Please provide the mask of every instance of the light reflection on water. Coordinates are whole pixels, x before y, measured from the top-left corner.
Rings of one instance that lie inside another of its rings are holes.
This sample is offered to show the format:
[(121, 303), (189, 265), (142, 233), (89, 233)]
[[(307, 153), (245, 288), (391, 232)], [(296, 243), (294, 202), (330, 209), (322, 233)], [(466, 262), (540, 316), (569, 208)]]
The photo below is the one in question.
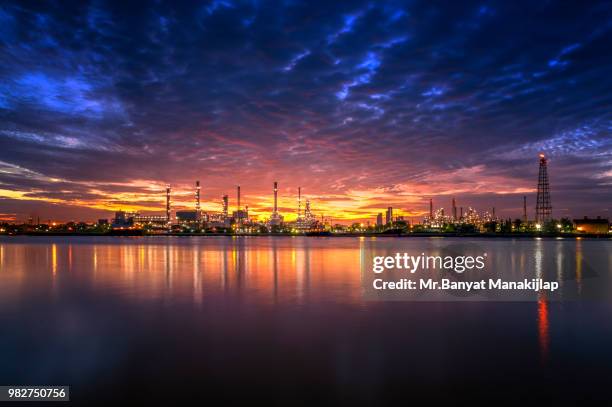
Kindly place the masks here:
[(542, 360), (545, 363), (548, 357), (549, 339), (549, 327), (548, 308), (548, 304), (545, 294), (540, 294), (538, 301), (538, 336)]
[(312, 245), (310, 241), (297, 239), (285, 240), (275, 238), (267, 239), (263, 245), (261, 239), (163, 239), (148, 239), (122, 239), (108, 242), (103, 240), (92, 244), (66, 241), (47, 244), (41, 241), (29, 241), (25, 244), (9, 241), (1, 245), (2, 255), (2, 268), (5, 273), (0, 301), (6, 301), (18, 287), (25, 291), (27, 282), (43, 282), (48, 272), (60, 284), (76, 283), (87, 285), (96, 291), (109, 292), (139, 301), (169, 298), (173, 301), (189, 301), (200, 303), (207, 297), (227, 293), (238, 295), (249, 301), (265, 303), (303, 302), (318, 297), (344, 303), (360, 302), (360, 249), (348, 241), (339, 241), (340, 245)]
[[(237, 342), (247, 358), (226, 363), (208, 377), (226, 376), (241, 381), (233, 369), (251, 371), (250, 360), (266, 357), (272, 368), (295, 358), (314, 371), (293, 371), (305, 380), (315, 373), (323, 378), (325, 392), (363, 392), (364, 400), (377, 395), (388, 383), (378, 378), (380, 388), (363, 389), (363, 380), (375, 380), (360, 369), (383, 370), (391, 381), (417, 373), (406, 372), (399, 361), (405, 361), (416, 368), (424, 389), (463, 371), (468, 379), (482, 376), (482, 370), (494, 378), (499, 365), (512, 372), (523, 367), (546, 369), (551, 378), (567, 373), (567, 369), (611, 357), (612, 352), (598, 344), (594, 337), (612, 340), (610, 303), (554, 303), (542, 295), (533, 303), (380, 303), (363, 301), (360, 271), (370, 248), (393, 251), (398, 247), (413, 253), (437, 254), (453, 239), (337, 238), (162, 238), (20, 238), (0, 239), (0, 322), (13, 324), (17, 329), (4, 336), (4, 356), (18, 354), (18, 343), (26, 342), (49, 358), (47, 346), (27, 333), (42, 329), (47, 337), (79, 344), (79, 361), (63, 370), (59, 366), (34, 373), (10, 368), (0, 378), (6, 380), (12, 375), (48, 381), (53, 375), (87, 383), (104, 372), (114, 377), (125, 365), (107, 366), (109, 360), (124, 360), (134, 347), (146, 342), (180, 341), (181, 348), (191, 349), (191, 357), (214, 364), (217, 359), (198, 344), (207, 343), (219, 352), (236, 352)], [(476, 244), (488, 253), (492, 267), (502, 268), (510, 279), (521, 279), (526, 269), (533, 267), (537, 276), (555, 279), (562, 285), (571, 278), (579, 284), (594, 273), (610, 273), (611, 261), (609, 241), (466, 239), (459, 242)], [(105, 344), (95, 351), (81, 346), (81, 341), (121, 341), (120, 353), (109, 358)], [(69, 329), (41, 328), (37, 315), (41, 313), (63, 325), (69, 317)], [(183, 354), (177, 348), (170, 369), (181, 369)], [(482, 354), (483, 360), (463, 359), (466, 349)], [(285, 381), (283, 373), (271, 373), (260, 380)], [(174, 335), (175, 321), (184, 321), (179, 340)], [(160, 372), (150, 380), (168, 380)], [(279, 350), (292, 349), (290, 354), (277, 355)], [(420, 348), (419, 355), (412, 354), (412, 348)], [(149, 370), (137, 373), (152, 376)]]

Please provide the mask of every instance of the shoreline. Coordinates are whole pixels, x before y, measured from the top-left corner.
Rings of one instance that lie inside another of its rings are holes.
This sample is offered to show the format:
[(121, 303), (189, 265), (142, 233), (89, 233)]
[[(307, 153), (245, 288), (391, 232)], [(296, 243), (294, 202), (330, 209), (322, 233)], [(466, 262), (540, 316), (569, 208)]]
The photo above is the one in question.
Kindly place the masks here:
[(57, 232), (41, 232), (39, 233), (0, 234), (0, 237), (14, 237), (18, 236), (39, 237), (154, 237), (312, 237), (316, 238), (325, 237), (337, 238), (356, 237), (399, 238), (489, 238), (516, 239), (535, 239), (540, 238), (555, 239), (559, 238), (574, 239), (612, 239), (612, 234), (567, 234), (559, 233), (555, 234), (537, 233), (496, 234), (490, 233), (476, 233), (472, 234), (458, 233), (340, 233), (326, 233), (314, 234), (302, 233), (298, 234), (294, 233), (246, 233), (242, 234), (228, 233), (169, 233), (157, 234), (135, 233), (91, 233), (85, 232), (81, 233), (69, 232), (65, 233)]

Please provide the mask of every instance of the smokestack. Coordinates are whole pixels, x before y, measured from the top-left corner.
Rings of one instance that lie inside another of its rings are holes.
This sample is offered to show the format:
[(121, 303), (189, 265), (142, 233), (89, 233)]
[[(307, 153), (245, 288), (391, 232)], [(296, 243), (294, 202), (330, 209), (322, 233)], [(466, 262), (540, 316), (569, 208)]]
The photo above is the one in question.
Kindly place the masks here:
[(526, 223), (527, 223), (527, 207), (526, 196), (523, 196), (523, 222)]
[(463, 207), (460, 207), (460, 219), (464, 218), (463, 217)]
[(199, 216), (200, 208), (200, 183), (199, 179), (196, 183), (195, 200), (196, 198), (195, 207), (196, 211)]
[(492, 207), (492, 218), (495, 219), (495, 207)]
[(168, 184), (166, 188), (166, 220), (169, 225), (171, 222), (171, 188), (169, 184)]
[(430, 219), (433, 219), (433, 200), (434, 199), (430, 198), (430, 204), (429, 213)]
[(278, 183), (276, 182), (274, 182), (274, 213), (277, 213), (277, 199)]
[(457, 212), (456, 201), (454, 197), (452, 199), (452, 212), (453, 220), (457, 221)]
[(224, 218), (227, 218), (228, 216), (228, 195), (223, 195), (222, 199), (223, 213)]
[(298, 187), (298, 219), (300, 218), (301, 214), (301, 187)]
[(240, 185), (238, 185), (237, 188), (237, 209), (239, 212), (241, 208), (240, 197)]

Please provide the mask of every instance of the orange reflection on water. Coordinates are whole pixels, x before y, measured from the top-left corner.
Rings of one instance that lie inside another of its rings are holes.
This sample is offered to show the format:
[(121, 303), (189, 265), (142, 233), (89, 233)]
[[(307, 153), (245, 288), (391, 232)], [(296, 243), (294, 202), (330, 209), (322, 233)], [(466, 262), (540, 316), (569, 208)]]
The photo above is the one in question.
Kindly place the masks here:
[(72, 245), (69, 245), (68, 250), (68, 267), (69, 271), (72, 271), (73, 258), (73, 254)]
[(54, 275), (57, 273), (57, 266), (58, 268), (57, 261), (58, 261), (57, 256), (57, 246), (58, 245), (54, 244), (52, 246), (52, 271)]
[(99, 292), (111, 292), (135, 300), (189, 301), (199, 305), (207, 296), (239, 296), (248, 302), (271, 303), (283, 302), (300, 303), (325, 299), (343, 302), (361, 302), (360, 250), (354, 241), (347, 240), (333, 245), (306, 239), (273, 239), (212, 238), (208, 239), (139, 239), (111, 240), (86, 244), (73, 244), (61, 241), (45, 244), (18, 244), (2, 245), (2, 264), (12, 272), (3, 289), (8, 291), (11, 284), (22, 286), (43, 281), (47, 269), (57, 282), (57, 290), (70, 280), (61, 277), (70, 270), (71, 280)]

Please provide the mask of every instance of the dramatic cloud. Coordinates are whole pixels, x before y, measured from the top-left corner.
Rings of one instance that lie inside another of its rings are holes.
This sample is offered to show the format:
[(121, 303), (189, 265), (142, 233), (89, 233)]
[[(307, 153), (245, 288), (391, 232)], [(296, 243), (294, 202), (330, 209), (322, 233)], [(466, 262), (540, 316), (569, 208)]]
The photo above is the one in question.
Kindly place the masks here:
[(371, 219), (389, 205), (408, 216), (421, 217), (432, 196), (437, 206), (449, 206), (453, 196), (460, 205), (486, 209), (494, 205), (501, 216), (518, 216), (525, 194), (533, 207), (537, 177), (537, 154), (543, 150), (549, 157), (554, 216), (610, 215), (612, 172), (612, 7), (609, 3), (505, 2), (293, 2), (152, 2), (148, 5), (95, 1), (75, 5), (58, 2), (31, 4), (15, 1), (0, 5), (0, 218), (21, 219), (34, 215), (47, 219), (95, 219), (121, 208), (161, 212), (165, 183), (174, 185), (176, 207), (192, 205), (192, 185), (197, 178), (202, 182), (206, 210), (219, 211), (221, 195), (232, 194), (239, 183), (251, 213), (265, 217), (270, 213), (272, 181), (279, 180), (283, 212), (294, 212), (298, 184), (311, 202), (316, 213), (343, 219)]

